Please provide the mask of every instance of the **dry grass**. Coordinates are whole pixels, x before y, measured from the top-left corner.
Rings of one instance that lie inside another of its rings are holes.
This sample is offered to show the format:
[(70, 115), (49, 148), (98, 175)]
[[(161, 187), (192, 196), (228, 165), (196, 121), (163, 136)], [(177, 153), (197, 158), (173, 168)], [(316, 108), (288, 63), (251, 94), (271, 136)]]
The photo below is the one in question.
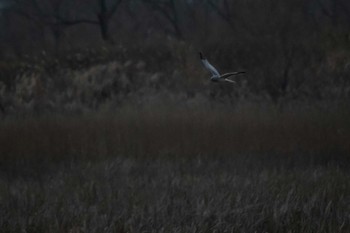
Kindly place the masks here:
[(252, 104), (241, 104), (232, 109), (179, 106), (155, 108), (151, 106), (139, 109), (126, 107), (115, 112), (104, 112), (79, 116), (46, 116), (21, 119), (7, 118), (0, 123), (0, 152), (1, 156), (0, 191), (0, 229), (5, 232), (226, 232), (348, 232), (350, 228), (349, 210), (350, 178), (346, 163), (349, 159), (350, 120), (348, 110), (338, 107), (325, 109), (297, 106), (281, 109), (270, 106), (260, 106)]
[(350, 138), (350, 124), (349, 111), (340, 107), (333, 107), (326, 110), (308, 106), (296, 106), (283, 109), (278, 109), (272, 105), (268, 106), (261, 106), (250, 104), (246, 104), (230, 109), (222, 107), (210, 108), (188, 106), (166, 107), (154, 106), (135, 108), (126, 107), (114, 112), (105, 112), (76, 116), (45, 116), (14, 120), (10, 118), (0, 123), (0, 153), (4, 158), (9, 156), (13, 158), (50, 156), (55, 158), (68, 157), (106, 157), (118, 155), (149, 156), (163, 154), (190, 156), (197, 155), (228, 155), (245, 153), (280, 154), (340, 154), (348, 155), (350, 151), (348, 142)]
[(95, 163), (80, 162), (58, 167), (39, 177), (27, 176), (16, 178), (9, 176), (1, 176), (1, 216), (0, 225), (3, 232), (168, 232), (345, 232), (350, 230), (348, 197), (350, 193), (349, 173), (335, 168), (318, 167), (308, 168), (273, 168), (265, 162), (258, 163), (251, 158), (243, 162), (233, 158), (222, 160), (212, 159), (179, 159), (175, 160), (159, 159), (114, 158), (106, 161)]

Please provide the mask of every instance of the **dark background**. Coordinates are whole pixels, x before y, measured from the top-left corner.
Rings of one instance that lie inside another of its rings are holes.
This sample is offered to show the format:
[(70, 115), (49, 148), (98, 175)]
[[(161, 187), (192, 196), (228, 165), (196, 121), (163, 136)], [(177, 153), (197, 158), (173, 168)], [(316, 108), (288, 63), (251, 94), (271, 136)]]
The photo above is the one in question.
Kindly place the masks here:
[[(0, 10), (0, 232), (234, 232), (350, 232), (350, 227), (350, 142), (350, 1), (346, 0), (142, 0), (1, 0)], [(247, 71), (244, 75), (234, 77), (236, 84), (209, 82), (210, 75), (200, 62), (198, 51), (203, 52), (211, 63), (222, 72)]]
[[(211, 62), (223, 72), (234, 70), (245, 70), (249, 73), (244, 77), (238, 77), (240, 84), (233, 89), (227, 87), (213, 88), (203, 96), (210, 99), (219, 98), (232, 101), (241, 98), (249, 99), (257, 98), (278, 103), (282, 101), (307, 100), (342, 100), (347, 102), (349, 97), (349, 45), (350, 3), (344, 0), (280, 1), (275, 0), (263, 1), (207, 1), (135, 0), (131, 1), (95, 0), (80, 1), (50, 0), (19, 0), (15, 1), (3, 1), (1, 10), (0, 59), (1, 106), (3, 112), (17, 112), (26, 109), (33, 110), (34, 106), (24, 107), (32, 100), (36, 111), (64, 111), (70, 103), (91, 109), (92, 102), (96, 102), (93, 107), (97, 108), (106, 101), (119, 102), (127, 95), (133, 95), (137, 98), (140, 91), (151, 97), (153, 89), (160, 88), (178, 95), (183, 94), (191, 98), (198, 96), (208, 90), (205, 72), (198, 60), (198, 51), (203, 51)], [(88, 70), (102, 64), (101, 70), (91, 76), (99, 75), (99, 86), (93, 84), (89, 91), (77, 86), (67, 72), (79, 70), (89, 77)], [(55, 97), (73, 88), (72, 98), (63, 100)], [(32, 87), (19, 93), (21, 82), (27, 82), (31, 77)], [(105, 68), (111, 72), (101, 77)], [(85, 96), (79, 92), (87, 92)]]

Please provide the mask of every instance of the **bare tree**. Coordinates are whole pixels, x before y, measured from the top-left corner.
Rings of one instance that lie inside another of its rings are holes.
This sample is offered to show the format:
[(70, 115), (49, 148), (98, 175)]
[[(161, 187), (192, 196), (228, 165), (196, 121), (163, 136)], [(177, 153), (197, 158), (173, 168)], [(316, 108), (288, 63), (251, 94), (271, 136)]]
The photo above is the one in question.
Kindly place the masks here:
[(234, 28), (233, 17), (234, 19), (234, 13), (232, 12), (230, 4), (228, 0), (217, 1), (213, 0), (207, 0), (208, 5), (225, 21), (226, 21), (231, 28)]
[(52, 0), (48, 1), (32, 0), (16, 0), (14, 6), (15, 7), (11, 10), (23, 17), (34, 22), (35, 25), (40, 28), (48, 27), (51, 31), (54, 38), (55, 44), (55, 50), (57, 51), (59, 47), (60, 39), (63, 33), (62, 27), (58, 23), (60, 16), (62, 8), (63, 0)]
[[(59, 42), (65, 28), (80, 24), (89, 24), (99, 26), (101, 36), (104, 41), (113, 42), (113, 40), (110, 31), (110, 23), (112, 18), (122, 1), (123, 0), (93, 0), (80, 2), (79, 0), (71, 1), (73, 0), (16, 0), (17, 6), (15, 10), (17, 13), (40, 24), (44, 24), (50, 28), (54, 36), (56, 43), (56, 51), (59, 47)], [(96, 12), (95, 9), (99, 9)], [(76, 13), (78, 12), (84, 12), (82, 13)]]
[(343, 18), (345, 18), (345, 21), (350, 22), (350, 5), (348, 1), (344, 0), (317, 0), (317, 4), (318, 4), (323, 14), (329, 18), (330, 18), (331, 22), (333, 26), (338, 26)]
[[(1, 111), (4, 115), (6, 113), (5, 110), (5, 108), (3, 106), (2, 101), (0, 101), (0, 113)], [(1, 99), (0, 98), (0, 100), (1, 100)]]
[[(99, 26), (101, 36), (103, 40), (109, 42), (113, 42), (113, 39), (111, 35), (110, 28), (111, 19), (116, 12), (119, 6), (123, 0), (94, 0), (91, 5), (91, 10), (96, 8), (99, 10), (94, 11), (92, 19), (90, 18), (91, 16), (86, 17), (86, 16), (61, 17), (59, 20), (59, 23), (66, 26), (70, 26), (80, 24), (90, 24)], [(84, 5), (85, 2), (83, 2), (77, 5)]]
[[(250, 4), (250, 1), (232, 0), (205, 0), (206, 4), (210, 10), (215, 12), (223, 21), (227, 23), (231, 30), (236, 33), (238, 30), (250, 34), (255, 34), (254, 28), (248, 22), (252, 20), (250, 17), (254, 17), (254, 15), (250, 15), (252, 11), (246, 6)], [(256, 5), (258, 5), (260, 1), (257, 1)]]
[(112, 17), (116, 11), (122, 0), (113, 0), (115, 1), (111, 3), (109, 7), (108, 8), (107, 1), (108, 0), (98, 0), (100, 10), (97, 14), (98, 21), (100, 28), (102, 37), (105, 41), (109, 41), (113, 42), (112, 38), (110, 34), (109, 25), (110, 25), (110, 21)]
[(170, 24), (173, 30), (172, 29), (172, 34), (179, 38), (183, 38), (183, 34), (181, 29), (180, 26), (180, 22), (178, 8), (177, 10), (176, 0), (143, 0), (146, 4), (150, 6), (153, 10), (161, 14)]

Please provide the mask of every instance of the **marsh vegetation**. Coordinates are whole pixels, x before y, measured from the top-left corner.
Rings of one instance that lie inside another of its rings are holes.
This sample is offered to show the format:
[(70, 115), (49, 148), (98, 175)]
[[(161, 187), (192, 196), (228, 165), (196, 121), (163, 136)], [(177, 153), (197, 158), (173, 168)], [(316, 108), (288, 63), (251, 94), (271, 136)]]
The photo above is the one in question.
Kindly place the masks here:
[[(3, 27), (0, 38), (0, 232), (7, 232), (213, 232), (278, 232), (343, 233), (350, 231), (350, 87), (349, 4), (346, 0), (280, 1), (221, 1), (149, 0), (119, 1), (91, 0), (87, 1), (37, 0), (0, 1), (0, 21)], [(197, 55), (202, 50), (221, 71), (246, 70), (247, 74), (237, 77), (235, 85), (209, 83), (207, 71), (203, 67)]]
[(334, 109), (331, 113), (313, 109), (306, 109), (278, 111), (259, 106), (248, 108), (206, 110), (188, 108), (136, 109), (127, 108), (111, 113), (89, 114), (85, 116), (51, 116), (4, 120), (0, 125), (1, 183), (1, 225), (2, 232), (228, 232), (348, 232), (350, 225), (349, 213), (350, 175), (348, 170), (350, 127), (348, 113)]

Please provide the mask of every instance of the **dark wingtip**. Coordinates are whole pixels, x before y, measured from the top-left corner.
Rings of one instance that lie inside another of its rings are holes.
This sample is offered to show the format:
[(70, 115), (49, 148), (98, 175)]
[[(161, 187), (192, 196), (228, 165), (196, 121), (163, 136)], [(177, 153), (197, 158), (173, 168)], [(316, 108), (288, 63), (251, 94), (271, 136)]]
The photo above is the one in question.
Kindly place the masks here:
[(200, 58), (202, 61), (204, 58), (204, 57), (202, 53), (203, 52), (199, 52)]

